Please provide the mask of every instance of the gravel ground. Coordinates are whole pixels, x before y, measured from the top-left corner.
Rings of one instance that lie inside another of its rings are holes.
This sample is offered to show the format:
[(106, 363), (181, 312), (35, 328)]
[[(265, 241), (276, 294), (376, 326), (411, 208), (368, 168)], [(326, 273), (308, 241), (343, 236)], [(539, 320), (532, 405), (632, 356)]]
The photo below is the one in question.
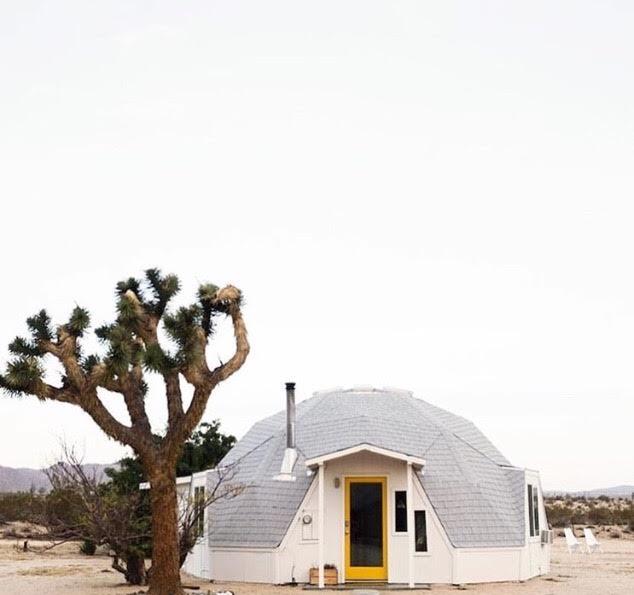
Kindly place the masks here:
[[(43, 554), (22, 552), (15, 549), (16, 541), (0, 540), (0, 594), (9, 595), (121, 595), (134, 593), (140, 589), (124, 585), (120, 575), (109, 568), (109, 558), (98, 556), (89, 558), (78, 554), (77, 544), (66, 544)], [(551, 574), (523, 583), (506, 583), (468, 586), (466, 590), (481, 595), (634, 595), (634, 540), (603, 540), (603, 553), (568, 555), (562, 539), (555, 541)], [(238, 583), (218, 583), (212, 584), (185, 576), (186, 583), (199, 586), (201, 595), (214, 590), (232, 589), (237, 595), (288, 595), (302, 591), (298, 588)], [(432, 592), (440, 594), (456, 592), (456, 588), (449, 586), (432, 586)], [(35, 547), (42, 546), (41, 542), (30, 542)], [(408, 591), (389, 591), (389, 593), (405, 593)]]

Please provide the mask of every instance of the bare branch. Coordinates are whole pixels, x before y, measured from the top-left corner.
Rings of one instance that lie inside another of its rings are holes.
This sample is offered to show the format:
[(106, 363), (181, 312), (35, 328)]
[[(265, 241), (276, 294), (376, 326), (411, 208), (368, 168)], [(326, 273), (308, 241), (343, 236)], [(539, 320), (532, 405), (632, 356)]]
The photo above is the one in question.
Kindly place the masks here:
[(47, 476), (51, 482), (53, 489), (50, 495), (57, 504), (47, 511), (43, 521), (54, 537), (61, 537), (66, 541), (73, 539), (89, 541), (97, 545), (105, 545), (110, 549), (114, 568), (123, 573), (128, 581), (134, 584), (144, 584), (146, 577), (143, 550), (151, 537), (149, 523), (138, 523), (143, 517), (143, 494), (137, 491), (131, 493), (120, 492), (101, 482), (95, 472), (88, 473), (72, 448), (62, 445), (62, 462), (52, 466), (47, 471)]
[(59, 546), (69, 542), (78, 540), (76, 535), (70, 535), (69, 537), (59, 540), (54, 540), (49, 546), (35, 547), (29, 546), (27, 543), (26, 550), (24, 546), (20, 546), (16, 544), (15, 549), (21, 551), (26, 551), (30, 552), (39, 554), (43, 554)]
[(205, 490), (203, 498), (195, 493), (193, 498), (189, 498), (181, 509), (179, 519), (179, 532), (180, 564), (183, 565), (187, 556), (191, 551), (204, 530), (204, 522), (205, 512), (215, 503), (221, 500), (235, 498), (247, 488), (242, 484), (231, 482), (237, 473), (237, 464), (226, 467), (210, 470), (216, 477), (216, 484), (209, 490), (208, 486), (204, 486)]

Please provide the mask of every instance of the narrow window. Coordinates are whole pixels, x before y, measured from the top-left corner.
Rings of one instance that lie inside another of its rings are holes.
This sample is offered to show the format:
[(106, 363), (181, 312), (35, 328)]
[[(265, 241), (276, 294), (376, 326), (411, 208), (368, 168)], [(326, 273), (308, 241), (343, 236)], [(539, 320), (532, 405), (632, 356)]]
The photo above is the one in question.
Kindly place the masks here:
[(529, 518), (529, 527), (530, 529), (529, 534), (531, 537), (535, 535), (534, 516), (533, 491), (533, 486), (529, 484), (527, 487), (528, 505), (527, 509)]
[(415, 552), (427, 552), (428, 550), (426, 527), (426, 512), (423, 510), (417, 510), (415, 513)]
[(406, 491), (394, 491), (395, 499), (394, 503), (395, 509), (395, 532), (407, 532), (407, 495)]
[(538, 490), (536, 485), (533, 488), (533, 509), (535, 532), (535, 536), (539, 536), (540, 533), (539, 516)]
[(197, 536), (200, 537), (204, 534), (204, 518), (205, 490), (204, 486), (194, 488), (194, 513), (195, 517), (194, 522)]

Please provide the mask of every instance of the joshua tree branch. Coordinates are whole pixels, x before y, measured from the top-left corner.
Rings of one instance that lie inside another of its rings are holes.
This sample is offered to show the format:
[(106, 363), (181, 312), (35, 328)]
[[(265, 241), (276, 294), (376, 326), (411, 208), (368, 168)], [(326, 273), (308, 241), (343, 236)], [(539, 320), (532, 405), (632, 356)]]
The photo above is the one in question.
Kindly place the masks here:
[(145, 406), (143, 392), (143, 372), (140, 364), (136, 364), (132, 369), (126, 380), (123, 396), (134, 428), (142, 431), (146, 437), (151, 437), (152, 432), (151, 427)]
[(82, 391), (86, 382), (86, 377), (81, 367), (77, 358), (77, 338), (69, 333), (62, 325), (58, 330), (58, 339), (56, 342), (50, 341), (39, 341), (38, 345), (44, 352), (52, 355), (57, 358), (64, 368), (65, 374), (75, 390)]
[[(134, 433), (131, 428), (117, 421), (99, 399), (96, 389), (88, 383), (75, 355), (76, 339), (64, 331), (60, 329), (60, 339), (57, 343), (47, 342), (40, 342), (40, 346), (44, 351), (53, 355), (61, 362), (66, 372), (66, 376), (70, 381), (71, 386), (59, 388), (51, 385), (39, 379), (31, 391), (41, 399), (54, 400), (79, 406), (86, 411), (102, 430), (109, 436), (134, 448), (143, 442), (140, 436)], [(120, 389), (120, 385), (114, 381), (104, 382), (106, 387)]]
[(205, 410), (210, 395), (215, 386), (236, 372), (244, 363), (250, 350), (245, 323), (240, 308), (240, 293), (236, 288), (229, 286), (219, 290), (217, 300), (219, 304), (223, 304), (232, 320), (236, 344), (235, 353), (228, 361), (211, 372), (207, 372), (203, 381), (195, 377), (193, 398), (187, 411), (180, 422), (168, 430), (167, 436), (168, 450), (174, 452), (175, 446), (182, 442), (193, 430), (200, 421)]
[(124, 389), (120, 379), (112, 377), (108, 372), (107, 368), (102, 362), (93, 368), (88, 377), (87, 389), (94, 390), (98, 387), (101, 387), (111, 392), (114, 392), (122, 394)]
[(243, 318), (239, 304), (232, 303), (229, 308), (229, 314), (231, 317), (234, 329), (234, 333), (236, 342), (236, 349), (234, 354), (230, 359), (213, 370), (210, 375), (210, 379), (213, 386), (226, 379), (239, 370), (246, 360), (250, 350), (250, 346), (248, 341), (246, 325)]
[(79, 394), (72, 389), (68, 388), (61, 388), (55, 387), (41, 380), (39, 380), (32, 388), (32, 393), (43, 400), (53, 400), (66, 403), (78, 405)]
[(166, 393), (168, 413), (168, 426), (172, 427), (179, 422), (184, 414), (181, 389), (179, 379), (179, 375), (177, 371), (169, 371), (163, 375), (166, 388)]
[(123, 295), (124, 299), (128, 300), (133, 307), (136, 319), (135, 329), (139, 336), (147, 346), (158, 343), (158, 330), (159, 318), (149, 313), (137, 296), (133, 291), (129, 290)]

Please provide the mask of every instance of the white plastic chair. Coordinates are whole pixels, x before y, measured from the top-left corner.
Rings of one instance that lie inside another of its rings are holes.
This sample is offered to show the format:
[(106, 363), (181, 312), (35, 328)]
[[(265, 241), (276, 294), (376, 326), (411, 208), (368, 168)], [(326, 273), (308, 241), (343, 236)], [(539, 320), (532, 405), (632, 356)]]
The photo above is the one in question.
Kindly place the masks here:
[(564, 528), (564, 533), (569, 553), (577, 552), (582, 554), (582, 548), (581, 543), (577, 539), (570, 528)]
[(584, 528), (584, 535), (586, 543), (588, 553), (592, 553), (596, 551), (601, 549), (601, 545), (596, 538), (590, 528)]

